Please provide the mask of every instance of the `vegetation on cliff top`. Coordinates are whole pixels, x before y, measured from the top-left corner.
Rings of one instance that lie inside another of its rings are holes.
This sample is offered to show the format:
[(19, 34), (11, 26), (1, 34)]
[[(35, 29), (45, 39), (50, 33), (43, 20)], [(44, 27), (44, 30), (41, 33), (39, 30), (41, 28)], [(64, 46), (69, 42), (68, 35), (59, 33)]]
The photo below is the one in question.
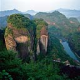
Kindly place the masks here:
[(21, 14), (12, 14), (14, 15), (10, 15), (8, 18), (7, 22), (12, 24), (14, 27), (19, 28), (26, 28), (30, 26), (31, 24), (31, 22), (28, 18)]
[(48, 24), (42, 19), (35, 19), (34, 21), (36, 25), (36, 36), (38, 40), (40, 37), (40, 33), (42, 28), (45, 27), (47, 29)]
[[(9, 34), (13, 34), (13, 30), (15, 29), (18, 30), (22, 29), (20, 30), (27, 31), (29, 33), (35, 34), (32, 32), (35, 30), (35, 26), (34, 22), (29, 19), (23, 15), (21, 14), (12, 14), (14, 15), (10, 15), (7, 20), (8, 24), (6, 28), (5, 36), (7, 36)], [(27, 36), (30, 37), (30, 35)], [(13, 28), (10, 28), (11, 27)]]

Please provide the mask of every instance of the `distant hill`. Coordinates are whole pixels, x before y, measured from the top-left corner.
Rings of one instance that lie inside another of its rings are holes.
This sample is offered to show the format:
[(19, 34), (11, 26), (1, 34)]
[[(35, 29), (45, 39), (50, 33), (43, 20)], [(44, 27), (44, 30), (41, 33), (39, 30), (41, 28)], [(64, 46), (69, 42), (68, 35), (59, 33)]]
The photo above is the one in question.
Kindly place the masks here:
[(57, 11), (61, 12), (63, 14), (67, 17), (79, 17), (80, 15), (80, 10), (76, 10), (64, 9), (57, 9)]
[[(7, 19), (10, 14), (7, 16), (0, 17), (0, 29), (3, 28), (5, 28), (7, 25)], [(32, 18), (34, 17), (29, 14), (23, 14), (23, 15), (31, 20), (34, 19)]]
[[(66, 16), (61, 13), (57, 11), (55, 11), (51, 13), (46, 13), (40, 12), (35, 15), (34, 18), (39, 18), (40, 19), (41, 18), (45, 20), (49, 25), (50, 26), (56, 26), (54, 27), (58, 29), (56, 30), (60, 30), (56, 32), (62, 32), (61, 33), (61, 35), (66, 36), (71, 33), (75, 31), (79, 24), (77, 23), (80, 23), (76, 20), (78, 19), (74, 20), (74, 24), (73, 22), (72, 24), (68, 18), (66, 18)], [(76, 25), (75, 26), (75, 24), (76, 24)], [(58, 33), (58, 34), (59, 34), (60, 33)]]
[(72, 17), (70, 18), (69, 19), (70, 23), (74, 25), (72, 26), (78, 26), (80, 24), (77, 18)]
[[(28, 17), (29, 19), (33, 19), (33, 16), (32, 15), (35, 15), (34, 18), (41, 18), (44, 19), (47, 23), (55, 26), (55, 25), (58, 27), (61, 26), (64, 28), (63, 26), (64, 26), (65, 23), (65, 27), (67, 25), (68, 27), (67, 28), (68, 29), (69, 26), (75, 26), (74, 24), (70, 23), (70, 21), (65, 17), (66, 16), (60, 13), (58, 11), (56, 11), (52, 13), (46, 13), (46, 12), (45, 13), (44, 12), (40, 12), (38, 13), (35, 11), (34, 10), (28, 10), (27, 12), (24, 13), (17, 10), (16, 9), (13, 9), (14, 10), (0, 11), (0, 29), (1, 27), (5, 27), (7, 23), (6, 23), (7, 17), (5, 17), (11, 15), (11, 14), (17, 14), (17, 13), (24, 14), (25, 16)], [(68, 13), (69, 12), (69, 14), (71, 13), (70, 10), (65, 10), (65, 9), (57, 9), (62, 12), (63, 11), (63, 12), (67, 12)], [(76, 13), (75, 15), (77, 14), (79, 14), (79, 11), (76, 10), (74, 10)], [(79, 21), (80, 20), (80, 17), (77, 17)], [(77, 22), (76, 24), (76, 28), (78, 25), (77, 23), (79, 23)], [(55, 24), (55, 23), (57, 23)], [(68, 26), (68, 25), (70, 25)], [(73, 11), (72, 11), (73, 12)], [(76, 11), (77, 11), (77, 12)], [(72, 13), (73, 14), (73, 13)], [(31, 15), (30, 14), (31, 14)], [(77, 15), (78, 16), (78, 15)], [(57, 25), (56, 25), (57, 24)], [(71, 24), (72, 24), (72, 25)], [(66, 28), (65, 29), (66, 29)]]
[(31, 20), (33, 19), (33, 16), (29, 14), (25, 14), (23, 15)]
[(0, 11), (0, 17), (8, 16), (14, 14), (21, 13), (19, 14), (23, 13), (15, 9), (12, 10), (2, 11)]
[(29, 10), (24, 13), (26, 13), (31, 15), (35, 15), (37, 12), (33, 10)]

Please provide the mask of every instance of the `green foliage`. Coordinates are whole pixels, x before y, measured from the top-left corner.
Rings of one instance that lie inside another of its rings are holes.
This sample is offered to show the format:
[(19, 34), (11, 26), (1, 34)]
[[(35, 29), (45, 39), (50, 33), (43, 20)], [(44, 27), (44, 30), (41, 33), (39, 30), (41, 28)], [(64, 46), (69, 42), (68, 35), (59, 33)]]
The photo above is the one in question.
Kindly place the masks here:
[[(3, 70), (0, 74), (0, 77), (3, 77), (1, 76), (7, 74), (7, 78), (11, 78), (8, 80), (11, 80), (13, 78), (13, 80), (47, 80), (56, 79), (54, 80), (61, 78), (59, 79), (63, 79), (62, 80), (66, 78), (62, 77), (63, 76), (59, 74), (60, 72), (59, 66), (56, 64), (55, 63), (53, 64), (52, 60), (48, 57), (47, 57), (40, 61), (27, 63), (22, 63), (22, 61), (18, 58), (16, 57), (16, 53), (15, 53), (11, 51), (2, 51), (4, 52), (0, 52), (0, 71)], [(12, 78), (11, 77), (12, 75)]]
[(80, 55), (80, 32), (77, 32), (69, 36), (68, 40), (71, 47), (73, 51), (77, 53), (79, 57)]
[[(49, 56), (47, 56), (42, 60), (40, 60), (35, 62), (31, 61), (30, 63), (25, 63), (27, 62), (23, 63), (21, 59), (17, 58), (17, 53), (15, 53), (11, 51), (2, 51), (4, 52), (0, 52), (0, 79), (5, 78), (7, 78), (3, 80), (70, 80), (68, 77), (63, 74), (61, 74), (60, 69), (60, 65), (62, 65), (61, 63), (57, 63), (52, 61), (53, 60), (51, 56), (47, 55)], [(78, 77), (75, 79), (73, 80), (78, 80)]]
[(7, 37), (9, 35), (7, 34), (12, 35), (13, 35), (13, 33), (11, 29), (7, 27), (5, 31), (5, 33), (4, 37)]
[(27, 18), (23, 16), (25, 15), (19, 14), (14, 14), (10, 16), (9, 15), (7, 22), (12, 24), (13, 26), (17, 28), (21, 28), (28, 27), (30, 23), (30, 20)]
[(74, 26), (78, 27), (79, 23), (80, 24), (77, 18), (72, 17), (68, 19), (70, 20), (68, 21), (71, 21), (73, 25)]
[(35, 26), (34, 22), (28, 19), (28, 18), (21, 14), (14, 14), (9, 16), (7, 22), (11, 24), (12, 24), (12, 26), (18, 29), (24, 28), (28, 30), (29, 32), (31, 28), (31, 30), (33, 30)]
[[(60, 42), (58, 38), (55, 37), (55, 33), (51, 31), (53, 30), (51, 29), (49, 29), (49, 41), (50, 45), (48, 47), (48, 54), (52, 54), (50, 55), (54, 56), (54, 54), (56, 59), (59, 58), (63, 61), (68, 60), (69, 60), (71, 64), (76, 64), (73, 62), (73, 58), (72, 60), (69, 55), (68, 56), (66, 52), (65, 52), (63, 47)], [(58, 36), (57, 35), (57, 37), (58, 37)]]
[(13, 79), (18, 80), (22, 77), (21, 76), (20, 65), (22, 65), (22, 63), (20, 59), (16, 58), (16, 56), (17, 54), (11, 51), (4, 51), (0, 52), (0, 71), (3, 70), (4, 70), (10, 74), (11, 76), (12, 74)]
[(42, 19), (35, 19), (34, 21), (36, 25), (36, 36), (38, 40), (40, 37), (40, 32), (43, 27), (46, 27), (47, 29), (48, 24)]
[(0, 71), (0, 79), (3, 80), (12, 80), (14, 79), (10, 76), (12, 75), (8, 75), (10, 74), (8, 73), (4, 70), (3, 69), (1, 73)]

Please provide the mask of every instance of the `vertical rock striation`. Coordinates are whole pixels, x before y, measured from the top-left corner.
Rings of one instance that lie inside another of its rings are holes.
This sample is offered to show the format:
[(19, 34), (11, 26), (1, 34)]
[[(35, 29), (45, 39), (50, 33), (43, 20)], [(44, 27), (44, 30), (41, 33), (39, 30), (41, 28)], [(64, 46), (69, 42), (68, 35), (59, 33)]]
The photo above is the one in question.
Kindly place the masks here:
[(39, 53), (47, 54), (45, 53), (47, 53), (48, 41), (48, 36), (47, 23), (45, 22), (41, 19), (37, 20), (35, 20), (36, 25), (37, 25), (36, 29), (36, 33), (37, 43), (37, 55), (39, 55)]

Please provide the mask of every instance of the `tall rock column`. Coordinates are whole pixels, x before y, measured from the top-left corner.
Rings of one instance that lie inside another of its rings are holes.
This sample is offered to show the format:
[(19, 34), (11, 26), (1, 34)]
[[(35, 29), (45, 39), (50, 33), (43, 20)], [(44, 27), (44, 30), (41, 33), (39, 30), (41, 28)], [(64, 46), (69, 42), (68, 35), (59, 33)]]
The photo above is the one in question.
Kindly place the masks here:
[(7, 50), (13, 50), (18, 52), (18, 56), (24, 60), (28, 59), (28, 57), (34, 56), (34, 50), (33, 49), (34, 45), (33, 47), (34, 43), (34, 30), (33, 32), (34, 28), (34, 25), (32, 21), (31, 21), (27, 18), (20, 14), (14, 14), (8, 17), (8, 23), (5, 33), (5, 41)]
[(41, 33), (40, 38), (40, 42), (41, 42), (44, 49), (45, 53), (47, 52), (48, 40), (48, 33), (46, 27), (43, 27), (41, 30), (40, 35)]

